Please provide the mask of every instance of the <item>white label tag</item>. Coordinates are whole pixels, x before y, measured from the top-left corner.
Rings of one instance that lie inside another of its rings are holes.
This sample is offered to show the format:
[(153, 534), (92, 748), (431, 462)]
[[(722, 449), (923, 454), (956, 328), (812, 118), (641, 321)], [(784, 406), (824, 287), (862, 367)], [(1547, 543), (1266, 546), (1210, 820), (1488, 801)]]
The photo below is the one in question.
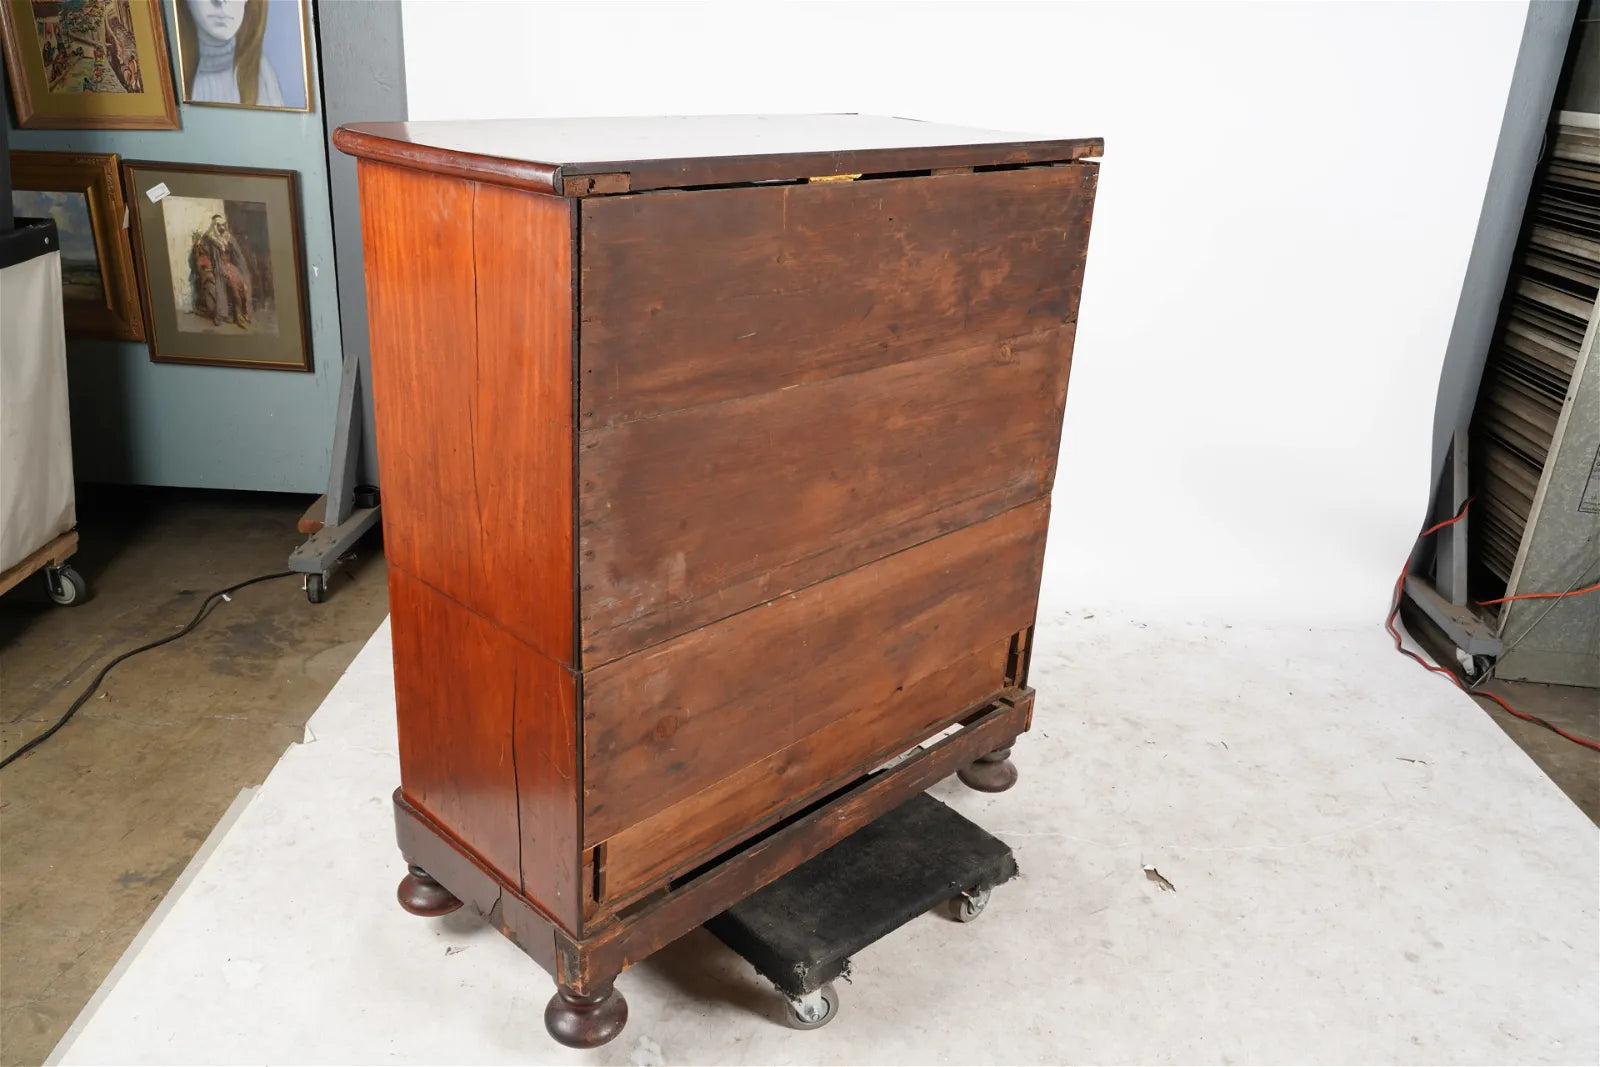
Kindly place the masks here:
[(170, 191), (164, 182), (158, 184), (146, 190), (145, 194), (152, 203), (156, 203), (170, 195)]

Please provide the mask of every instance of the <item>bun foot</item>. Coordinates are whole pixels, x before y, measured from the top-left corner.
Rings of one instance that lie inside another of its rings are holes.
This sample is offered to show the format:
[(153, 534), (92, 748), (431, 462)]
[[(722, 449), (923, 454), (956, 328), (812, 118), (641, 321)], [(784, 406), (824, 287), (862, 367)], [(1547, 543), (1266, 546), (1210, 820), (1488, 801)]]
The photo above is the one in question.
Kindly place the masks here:
[(959, 779), (967, 786), (979, 791), (997, 793), (1010, 789), (1017, 782), (1018, 772), (1009, 759), (1010, 746), (989, 753), (958, 772)]
[(402, 880), (397, 890), (398, 901), (404, 910), (414, 915), (432, 917), (447, 914), (461, 907), (462, 902), (418, 866), (409, 864), (409, 872)]
[(599, 1047), (614, 1039), (624, 1028), (628, 1013), (626, 1001), (609, 982), (599, 992), (585, 997), (559, 989), (546, 1006), (545, 1023), (550, 1036), (566, 1047), (583, 1049)]

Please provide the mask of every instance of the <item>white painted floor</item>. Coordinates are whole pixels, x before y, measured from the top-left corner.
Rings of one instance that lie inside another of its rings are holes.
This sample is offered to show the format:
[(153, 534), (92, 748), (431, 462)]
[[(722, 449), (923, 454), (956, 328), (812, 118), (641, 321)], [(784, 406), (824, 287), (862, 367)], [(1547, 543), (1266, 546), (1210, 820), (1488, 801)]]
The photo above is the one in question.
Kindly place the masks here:
[[(277, 768), (204, 852), (55, 1053), (63, 1063), (905, 1063), (1208, 1062), (1595, 1063), (1600, 1060), (1600, 833), (1466, 697), (1392, 652), (1382, 632), (1184, 626), (1059, 615), (1043, 620), (1033, 678), (1041, 695), (1033, 731), (1016, 749), (1020, 786), (993, 798), (944, 782), (935, 793), (1014, 845), (1024, 877), (997, 890), (984, 916), (967, 927), (928, 914), (859, 956), (835, 1023), (810, 1034), (781, 1027), (779, 999), (736, 957), (699, 931), (621, 977), (632, 1018), (620, 1039), (595, 1053), (571, 1053), (548, 1040), (541, 1025), (550, 979), (500, 936), (467, 914), (426, 921), (403, 914), (392, 898), (402, 868), (393, 844), (389, 796), (397, 778), (387, 626), (381, 629)], [(1175, 892), (1146, 879), (1144, 864), (1156, 866)]]

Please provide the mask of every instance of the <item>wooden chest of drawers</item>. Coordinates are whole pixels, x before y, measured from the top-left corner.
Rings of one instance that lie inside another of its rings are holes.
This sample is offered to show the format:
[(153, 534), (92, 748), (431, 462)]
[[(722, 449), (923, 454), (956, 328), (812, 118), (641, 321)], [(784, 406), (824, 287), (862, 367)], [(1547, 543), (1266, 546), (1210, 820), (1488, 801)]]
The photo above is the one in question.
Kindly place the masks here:
[[(1096, 175), (1097, 139), (1041, 140), (862, 115), (383, 124), (344, 127), (334, 140), (359, 160), (373, 371), (390, 583), (402, 778), (395, 800), (408, 909), (431, 914), (469, 902), (557, 978), (547, 1022), (561, 1041), (596, 1045), (619, 1031), (627, 1009), (611, 982), (620, 971), (944, 776), (958, 771), (975, 788), (1006, 789), (1016, 776), (1005, 754), (1030, 719), (1029, 650)], [(874, 769), (953, 725), (959, 729), (879, 774)]]

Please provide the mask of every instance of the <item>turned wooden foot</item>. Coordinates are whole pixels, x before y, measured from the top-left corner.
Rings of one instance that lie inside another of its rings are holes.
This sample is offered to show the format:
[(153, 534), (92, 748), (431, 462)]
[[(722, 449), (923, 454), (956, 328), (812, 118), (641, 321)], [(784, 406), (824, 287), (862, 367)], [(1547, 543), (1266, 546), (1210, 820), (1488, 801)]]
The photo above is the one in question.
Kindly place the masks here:
[(429, 917), (447, 914), (461, 907), (462, 902), (418, 866), (409, 864), (409, 872), (402, 880), (397, 889), (397, 899), (404, 910), (415, 915)]
[(621, 1032), (626, 1022), (628, 1013), (626, 1001), (611, 983), (606, 983), (598, 992), (584, 997), (559, 988), (545, 1008), (545, 1023), (549, 1034), (559, 1043), (572, 1048), (593, 1048), (606, 1044)]
[(988, 753), (958, 772), (959, 779), (969, 787), (980, 791), (996, 793), (1010, 789), (1017, 781), (1018, 773), (1014, 765), (1010, 762), (1011, 746)]

